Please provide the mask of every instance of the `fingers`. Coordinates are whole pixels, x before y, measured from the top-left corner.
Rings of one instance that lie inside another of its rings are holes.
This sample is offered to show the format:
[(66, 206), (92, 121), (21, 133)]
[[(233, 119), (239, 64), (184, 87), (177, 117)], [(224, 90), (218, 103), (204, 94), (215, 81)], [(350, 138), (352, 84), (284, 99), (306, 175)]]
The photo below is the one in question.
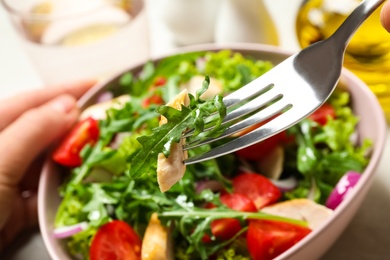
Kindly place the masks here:
[(72, 96), (77, 99), (81, 97), (88, 89), (96, 83), (96, 81), (85, 81), (77, 83), (66, 84), (55, 87), (51, 87), (25, 92), (0, 102), (0, 113), (1, 117), (0, 124), (0, 132), (4, 129), (11, 123), (17, 119), (21, 114), (30, 109), (37, 107), (62, 94), (68, 94)]
[(14, 201), (10, 209), (10, 216), (5, 224), (3, 229), (0, 232), (0, 252), (15, 239), (20, 232), (25, 229), (34, 227), (38, 224), (37, 207), (37, 195), (38, 194), (34, 193), (29, 196), (25, 198), (18, 196)]
[(29, 110), (21, 116), (0, 134), (0, 197), (1, 195), (1, 186), (12, 186), (18, 184), (27, 168), (40, 153), (46, 148), (56, 139), (65, 133), (75, 121), (79, 112), (76, 106), (76, 101), (72, 96), (66, 95), (62, 95), (47, 103), (37, 108)]
[(381, 12), (380, 19), (383, 26), (389, 33), (390, 31), (390, 2), (386, 1), (383, 6), (381, 10)]

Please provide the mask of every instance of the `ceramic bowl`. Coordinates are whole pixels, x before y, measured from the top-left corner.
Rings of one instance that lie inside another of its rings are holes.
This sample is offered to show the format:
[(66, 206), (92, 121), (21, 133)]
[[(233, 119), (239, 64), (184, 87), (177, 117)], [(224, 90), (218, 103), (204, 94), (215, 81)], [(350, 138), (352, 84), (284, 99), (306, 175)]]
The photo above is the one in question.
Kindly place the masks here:
[[(332, 216), (319, 228), (315, 230), (294, 246), (278, 257), (278, 259), (300, 260), (305, 259), (319, 259), (332, 245), (344, 230), (356, 212), (370, 187), (384, 148), (386, 129), (386, 123), (381, 108), (375, 97), (364, 83), (347, 70), (343, 70), (340, 81), (345, 85), (351, 94), (353, 110), (359, 117), (358, 131), (360, 139), (367, 138), (373, 140), (373, 147), (371, 159), (361, 178), (351, 194), (337, 208)], [(51, 259), (65, 260), (70, 258), (62, 241), (53, 237), (53, 228), (54, 219), (60, 200), (57, 189), (63, 179), (58, 167), (48, 159), (44, 166), (40, 181), (39, 192), (39, 223), (44, 242)], [(182, 49), (178, 52), (207, 50), (216, 51), (223, 49), (228, 49), (261, 59), (270, 61), (277, 64), (292, 54), (273, 46), (246, 44), (238, 44), (236, 45), (205, 45)], [(84, 109), (95, 102), (97, 97), (109, 86), (118, 85), (118, 81), (121, 75), (118, 75), (95, 86), (79, 100), (79, 105)], [(142, 69), (141, 65), (124, 70), (136, 72)]]

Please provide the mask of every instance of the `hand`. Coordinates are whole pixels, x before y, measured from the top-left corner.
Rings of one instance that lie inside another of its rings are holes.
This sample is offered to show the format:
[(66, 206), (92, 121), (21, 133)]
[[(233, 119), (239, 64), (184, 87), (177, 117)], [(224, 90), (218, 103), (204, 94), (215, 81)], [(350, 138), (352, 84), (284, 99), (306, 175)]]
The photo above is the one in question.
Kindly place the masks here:
[(383, 6), (381, 12), (381, 17), (380, 15), (381, 22), (384, 28), (389, 32), (390, 32), (390, 2), (386, 1)]
[(0, 229), (0, 251), (8, 244), (23, 230), (37, 225), (37, 191), (39, 174), (46, 150), (53, 142), (64, 134), (73, 124), (79, 115), (79, 111), (76, 105), (76, 100), (92, 86), (95, 82), (81, 82), (81, 83), (50, 88), (46, 88), (28, 92), (0, 102)]

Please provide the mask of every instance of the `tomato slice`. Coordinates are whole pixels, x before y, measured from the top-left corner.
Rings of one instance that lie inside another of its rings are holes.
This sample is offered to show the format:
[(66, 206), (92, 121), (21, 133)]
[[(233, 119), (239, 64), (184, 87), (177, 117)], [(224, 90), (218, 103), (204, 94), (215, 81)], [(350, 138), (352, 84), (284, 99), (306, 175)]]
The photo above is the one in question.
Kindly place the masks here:
[(279, 200), (281, 196), (280, 190), (267, 178), (259, 174), (255, 173), (241, 173), (232, 179), (234, 193), (242, 194), (246, 196), (253, 201), (257, 209), (259, 209), (265, 206), (273, 203)]
[(142, 103), (143, 108), (148, 108), (151, 104), (160, 105), (164, 104), (164, 100), (163, 99), (160, 95), (154, 94), (151, 95), (151, 96), (143, 100)]
[(254, 260), (264, 260), (273, 259), (294, 245), (312, 231), (308, 228), (301, 226), (283, 222), (267, 220), (250, 220), (247, 236), (247, 244), (250, 254)]
[(87, 118), (81, 121), (76, 124), (73, 128), (65, 137), (59, 145), (54, 151), (52, 155), (52, 159), (56, 162), (62, 165), (70, 167), (76, 167), (81, 165), (82, 161), (80, 154), (81, 151), (86, 144), (94, 145), (99, 137), (99, 126), (98, 121), (92, 118)]
[(324, 125), (326, 124), (329, 118), (333, 118), (332, 119), (336, 118), (335, 110), (334, 109), (330, 104), (326, 103), (324, 103), (324, 104), (309, 116), (307, 117), (310, 119), (314, 121), (323, 126)]
[[(214, 236), (219, 240), (227, 240), (231, 238), (239, 232), (242, 228), (239, 220), (232, 218), (226, 218), (214, 220), (211, 224), (211, 231)], [(245, 195), (233, 193), (223, 193), (220, 197), (221, 202), (229, 208), (239, 211), (250, 212), (256, 212), (257, 209), (252, 200), (245, 196)], [(203, 239), (203, 242), (211, 242), (211, 238), (206, 235)], [(214, 208), (216, 205), (208, 204), (205, 208)]]
[(246, 212), (255, 212), (258, 210), (257, 209), (253, 201), (246, 196), (242, 194), (234, 193), (223, 193), (220, 197), (221, 202), (229, 208), (234, 210)]
[(153, 84), (154, 87), (158, 87), (163, 86), (166, 84), (167, 80), (165, 77), (160, 76), (156, 78)]
[(138, 235), (135, 232), (126, 222), (118, 220), (114, 220), (105, 224), (106, 225), (101, 226), (93, 238), (90, 249), (90, 260), (109, 260), (113, 259), (128, 260), (141, 260), (141, 246), (142, 242)]
[(160, 76), (156, 78), (153, 84), (149, 90), (149, 92), (155, 92), (148, 97), (143, 100), (142, 103), (143, 108), (148, 108), (151, 104), (160, 105), (164, 104), (164, 101), (160, 94), (158, 94), (154, 91), (159, 87), (161, 87), (165, 85), (167, 81), (166, 78)]

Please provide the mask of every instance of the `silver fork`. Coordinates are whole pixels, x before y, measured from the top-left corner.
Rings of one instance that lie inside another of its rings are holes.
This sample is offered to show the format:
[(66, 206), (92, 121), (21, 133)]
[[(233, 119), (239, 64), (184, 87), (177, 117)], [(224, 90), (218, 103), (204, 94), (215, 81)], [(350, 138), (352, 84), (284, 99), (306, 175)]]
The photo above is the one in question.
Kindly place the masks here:
[[(329, 97), (334, 90), (341, 74), (345, 50), (350, 39), (359, 26), (386, 0), (364, 0), (348, 17), (332, 36), (327, 39), (312, 45), (291, 56), (268, 72), (245, 86), (225, 97), (223, 101), (228, 108), (237, 107), (225, 117), (224, 124), (232, 121), (243, 120), (228, 127), (222, 134), (217, 137), (194, 144), (190, 143), (184, 146), (185, 151), (229, 136), (266, 120), (271, 120), (250, 132), (202, 154), (191, 157), (183, 162), (188, 165), (225, 155), (259, 142), (284, 130), (299, 122), (320, 107)], [(190, 136), (186, 134), (184, 138)]]

